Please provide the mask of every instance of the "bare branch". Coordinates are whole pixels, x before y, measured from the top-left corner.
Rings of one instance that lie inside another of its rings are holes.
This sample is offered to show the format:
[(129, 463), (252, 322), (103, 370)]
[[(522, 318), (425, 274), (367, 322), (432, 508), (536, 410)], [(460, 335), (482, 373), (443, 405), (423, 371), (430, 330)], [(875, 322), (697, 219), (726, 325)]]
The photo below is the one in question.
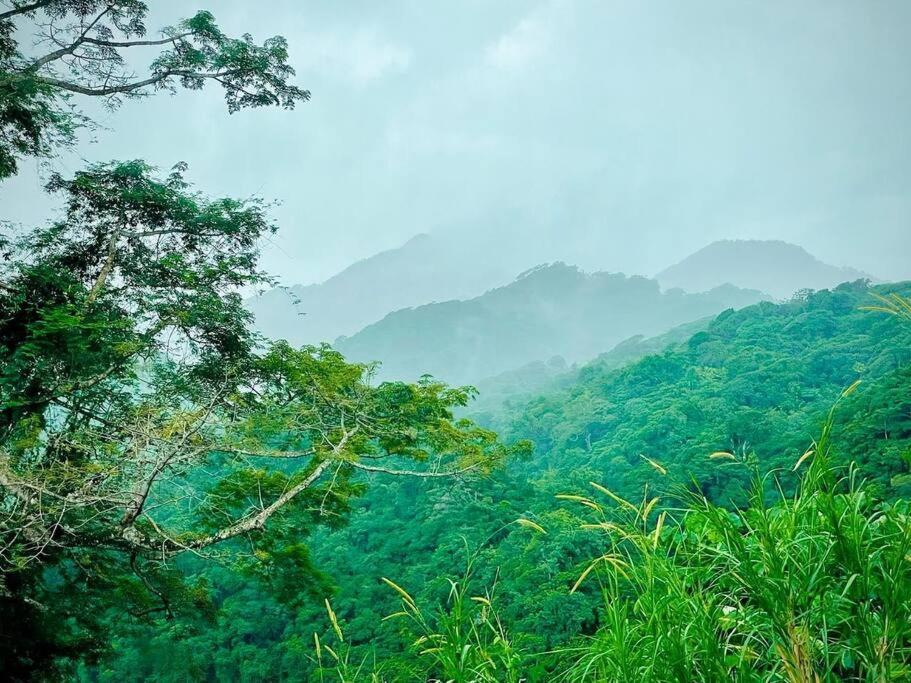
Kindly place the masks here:
[(97, 279), (91, 288), (86, 298), (86, 306), (91, 305), (100, 294), (105, 284), (108, 277), (113, 269), (116, 255), (117, 245), (120, 238), (120, 230), (114, 230), (109, 237), (106, 258)]
[(8, 458), (5, 454), (0, 453), (0, 486), (14, 495), (20, 502), (29, 503), (31, 496), (28, 492), (26, 486), (14, 475), (9, 467)]
[(140, 81), (114, 86), (95, 87), (85, 86), (54, 78), (44, 76), (38, 77), (41, 82), (72, 92), (89, 96), (100, 96), (102, 97), (111, 95), (129, 93), (142, 88), (159, 83), (167, 78), (170, 74), (166, 72), (161, 73)]
[(214, 451), (245, 457), (265, 458), (286, 459), (296, 459), (313, 456), (316, 452), (315, 448), (301, 451), (273, 451), (269, 450), (263, 451), (255, 451), (225, 447), (217, 447)]
[(267, 520), (315, 482), (323, 473), (333, 461), (330, 459), (326, 459), (317, 465), (315, 469), (303, 480), (289, 489), (275, 500), (272, 504), (232, 525), (225, 528), (207, 537), (191, 541), (186, 544), (187, 549), (201, 549), (264, 527)]
[(138, 565), (136, 552), (130, 555), (130, 566), (134, 573), (142, 582), (146, 589), (158, 597), (162, 604), (161, 608), (158, 609), (167, 613), (169, 619), (174, 617), (167, 594), (157, 588), (140, 569)]
[(347, 463), (357, 469), (370, 472), (399, 476), (406, 476), (422, 478), (451, 477), (459, 475), (476, 469), (480, 466), (480, 462), (457, 470), (433, 471), (400, 470), (368, 465), (354, 461)]
[(79, 46), (85, 42), (87, 35), (110, 10), (109, 6), (88, 24), (78, 37), (69, 45), (48, 54), (32, 63), (28, 69), (36, 70), (57, 59), (73, 53)]
[(52, 4), (56, 0), (37, 0), (37, 1), (27, 5), (23, 5), (0, 13), (0, 21), (8, 19), (18, 15), (25, 14)]
[(106, 47), (117, 47), (154, 46), (167, 44), (176, 42), (185, 38), (195, 35), (195, 32), (186, 32), (181, 34), (161, 39), (153, 40), (121, 41), (112, 41), (90, 38), (86, 38), (83, 42), (90, 44)]
[[(219, 72), (199, 72), (184, 70), (165, 70), (143, 80), (111, 86), (104, 86), (96, 87), (83, 85), (46, 76), (37, 77), (41, 82), (72, 92), (88, 96), (96, 96), (103, 97), (118, 94), (127, 94), (151, 85), (155, 85), (175, 76), (180, 77), (218, 80), (225, 77), (236, 75), (241, 72), (236, 70)], [(233, 85), (229, 87), (238, 90)]]

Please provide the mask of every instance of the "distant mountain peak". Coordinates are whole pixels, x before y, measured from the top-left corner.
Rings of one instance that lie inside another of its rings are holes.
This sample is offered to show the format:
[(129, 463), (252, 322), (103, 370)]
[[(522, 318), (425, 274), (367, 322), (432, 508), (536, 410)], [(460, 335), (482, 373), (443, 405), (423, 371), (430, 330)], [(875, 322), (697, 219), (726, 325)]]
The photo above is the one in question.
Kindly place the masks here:
[(254, 314), (258, 329), (269, 337), (286, 339), (295, 344), (329, 342), (341, 335), (349, 335), (397, 310), (444, 300), (472, 297), (510, 280), (511, 274), (504, 263), (491, 259), (479, 262), (468, 244), (420, 232), (398, 247), (391, 248), (355, 262), (322, 283), (271, 290), (247, 301), (247, 306)]
[(517, 275), (515, 279), (520, 280), (549, 272), (566, 272), (581, 273), (580, 269), (574, 265), (569, 265), (562, 261), (542, 263), (531, 267)]
[(524, 272), (510, 284), (498, 287), (471, 299), (440, 302), (395, 311), (350, 337), (337, 339), (335, 346), (353, 361), (382, 361), (379, 379), (415, 379), (426, 372), (452, 383), (471, 382), (557, 355), (572, 363), (591, 359), (633, 334), (655, 336), (683, 323), (754, 303), (764, 298), (759, 292), (739, 289), (729, 285), (705, 293), (689, 294), (684, 292), (662, 293), (657, 282), (644, 277), (604, 272), (587, 273), (574, 266), (559, 262), (541, 265)]
[(731, 284), (737, 287), (759, 290), (780, 299), (787, 299), (800, 289), (823, 289), (833, 287), (843, 282), (861, 279), (871, 279), (869, 275), (853, 268), (835, 266), (822, 262), (801, 246), (779, 240), (746, 239), (742, 240), (726, 239), (711, 243), (655, 276), (665, 289), (680, 288), (689, 292), (707, 291), (724, 284)]
[(406, 241), (402, 246), (405, 247), (411, 245), (428, 243), (432, 241), (432, 236), (428, 233), (417, 233)]

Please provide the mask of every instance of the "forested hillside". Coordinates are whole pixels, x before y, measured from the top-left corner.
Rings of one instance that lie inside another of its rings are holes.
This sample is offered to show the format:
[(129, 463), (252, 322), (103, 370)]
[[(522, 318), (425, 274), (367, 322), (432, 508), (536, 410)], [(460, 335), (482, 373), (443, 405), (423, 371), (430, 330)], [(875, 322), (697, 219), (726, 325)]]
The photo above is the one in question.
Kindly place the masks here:
[[(651, 279), (610, 271), (650, 269), (679, 259), (679, 246), (747, 232), (812, 237), (830, 253), (905, 278), (908, 222), (905, 77), (907, 9), (887, 1), (858, 9), (753, 3), (657, 8), (648, 3), (487, 3), (481, 13), (452, 4), (225, 3), (224, 25), (209, 11), (169, 17), (183, 3), (134, 0), (0, 0), (0, 543), (0, 681), (451, 683), (890, 683), (911, 680), (911, 281), (875, 282), (855, 270), (829, 266), (789, 242), (718, 241)], [(558, 261), (490, 289), (533, 253), (550, 260), (575, 253), (592, 273)], [(305, 263), (335, 278), (291, 293), (278, 286)], [(296, 83), (293, 54), (323, 98), (290, 123), (312, 94)], [(414, 225), (440, 230), (358, 262), (358, 255), (382, 250)], [(290, 187), (291, 212), (258, 192)], [(281, 35), (253, 38), (273, 22), (296, 34), (296, 48)], [(276, 242), (279, 216), (292, 223), (288, 240)]]
[(730, 308), (746, 306), (763, 298), (759, 292), (723, 286), (701, 294), (687, 294), (679, 290), (662, 293), (657, 282), (641, 277), (604, 273), (585, 274), (573, 266), (559, 263), (532, 269), (510, 284), (466, 301), (451, 301), (394, 312), (350, 337), (337, 340), (336, 347), (354, 361), (381, 361), (380, 379), (416, 378), (426, 373), (453, 383), (469, 383), (558, 355), (570, 362), (588, 361), (632, 335), (654, 336), (680, 325)]
[[(354, 663), (366, 658), (365, 672), (376, 664), (392, 678), (410, 679), (427, 664), (408, 645), (410, 632), (383, 618), (398, 611), (401, 595), (380, 580), (387, 576), (428, 610), (447, 602), (451, 578), (458, 580), (472, 556), (471, 596), (496, 585), (498, 616), (509, 628), (513, 645), (526, 654), (521, 669), (533, 678), (571, 665), (582, 637), (610, 627), (596, 581), (583, 582), (575, 592), (570, 591), (593, 558), (604, 552), (599, 529), (580, 529), (590, 508), (578, 502), (605, 497), (588, 483), (593, 482), (634, 503), (660, 495), (653, 512), (675, 509), (695, 490), (725, 509), (745, 505), (753, 471), (776, 473), (766, 481), (765, 496), (773, 500), (776, 480), (790, 493), (797, 482), (795, 468), (819, 434), (829, 410), (846, 388), (861, 382), (838, 406), (831, 436), (833, 465), (855, 460), (872, 496), (892, 498), (908, 494), (911, 437), (911, 399), (907, 392), (911, 362), (911, 324), (863, 307), (880, 305), (874, 295), (911, 294), (911, 286), (869, 288), (857, 282), (781, 304), (761, 303), (739, 311), (725, 311), (686, 340), (618, 368), (610, 356), (577, 370), (571, 385), (509, 409), (496, 419), (510, 436), (534, 439), (536, 452), (477, 484), (371, 480), (368, 492), (354, 504), (349, 524), (337, 531), (318, 532), (312, 541), (313, 561), (322, 573)], [(319, 637), (326, 643), (335, 639), (323, 605), (315, 600), (292, 605), (256, 592), (225, 573), (205, 575), (216, 587), (216, 623), (176, 623), (168, 633), (140, 631), (121, 642), (106, 680), (114, 680), (136, 667), (150, 675), (166, 675), (159, 662), (181, 661), (189, 670), (229, 677), (253, 676), (277, 666), (289, 677), (306, 663), (313, 624), (322, 621)], [(530, 655), (567, 647), (560, 655)]]
[[(553, 393), (578, 381), (579, 372), (588, 364), (575, 364), (569, 367), (561, 356), (555, 356), (545, 362), (539, 361), (473, 383), (478, 392), (473, 402), (463, 411), (479, 421), (499, 429), (506, 429), (510, 426), (507, 421), (513, 411), (539, 395)], [(646, 355), (660, 352), (673, 344), (685, 341), (708, 326), (712, 319), (708, 317), (677, 326), (665, 333), (652, 337), (635, 335), (621, 342), (610, 350), (600, 354), (593, 363), (604, 369), (614, 369), (639, 359)]]

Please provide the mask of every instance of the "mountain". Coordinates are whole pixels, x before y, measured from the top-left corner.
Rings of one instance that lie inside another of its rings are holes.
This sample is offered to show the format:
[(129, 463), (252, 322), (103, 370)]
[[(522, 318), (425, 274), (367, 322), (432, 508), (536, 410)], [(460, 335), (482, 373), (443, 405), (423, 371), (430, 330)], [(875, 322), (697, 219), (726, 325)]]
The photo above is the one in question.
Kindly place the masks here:
[(492, 260), (485, 261), (470, 253), (468, 245), (451, 238), (422, 234), (416, 236), (400, 247), (382, 252), (353, 264), (321, 284), (272, 289), (247, 301), (247, 307), (254, 314), (257, 328), (269, 337), (286, 339), (295, 344), (330, 342), (340, 335), (349, 335), (378, 320), (391, 311), (437, 301), (475, 296), (494, 286), (508, 282), (515, 272)]
[[(897, 317), (864, 308), (879, 303), (875, 296), (911, 295), (911, 282), (872, 287), (854, 281), (778, 304), (765, 302), (740, 310), (723, 312), (684, 342), (620, 367), (607, 355), (579, 368), (571, 382), (524, 405), (504, 408), (513, 425), (502, 430), (509, 438), (530, 437), (538, 444), (536, 467), (570, 471), (592, 466), (607, 487), (629, 494), (649, 478), (650, 466), (639, 457), (644, 453), (661, 461), (672, 475), (684, 480), (694, 475), (718, 501), (728, 500), (728, 492), (714, 488), (717, 465), (707, 455), (716, 451), (751, 454), (766, 469), (791, 470), (840, 394), (859, 379), (864, 384), (838, 407), (837, 433), (853, 432), (852, 414), (857, 411), (862, 427), (852, 436), (878, 445), (876, 462), (866, 461), (867, 473), (887, 484), (895, 474), (903, 475), (894, 484), (907, 482), (911, 421), (906, 381), (911, 377), (911, 325)], [(852, 450), (846, 442), (838, 457), (858, 458), (862, 449)], [(748, 469), (738, 473), (742, 484), (750, 479)], [(889, 395), (874, 398), (882, 390)]]
[[(483, 565), (496, 582), (501, 611), (511, 618), (512, 633), (522, 634), (540, 653), (571, 647), (604, 600), (598, 580), (568, 595), (580, 574), (617, 541), (579, 530), (580, 523), (602, 521), (576, 500), (555, 500), (555, 494), (578, 494), (604, 507), (607, 520), (624, 519), (611, 500), (588, 482), (594, 482), (639, 505), (647, 493), (658, 506), (678, 507), (695, 488), (716, 502), (744, 506), (743, 492), (754, 476), (751, 466), (710, 455), (728, 451), (776, 477), (767, 479), (770, 494), (779, 483), (791, 492), (797, 471), (806, 471), (813, 460), (804, 456), (834, 403), (838, 402), (832, 456), (839, 464), (854, 459), (861, 471), (849, 482), (871, 479), (880, 490), (911, 496), (908, 455), (911, 451), (911, 324), (861, 307), (877, 302), (870, 294), (911, 296), (911, 282), (870, 288), (854, 283), (781, 304), (766, 303), (722, 313), (689, 338), (624, 365), (611, 353), (577, 369), (570, 384), (547, 390), (527, 403), (507, 406), (498, 423), (511, 425), (501, 432), (504, 439), (529, 438), (536, 443), (535, 454), (474, 485), (374, 479), (347, 527), (322, 533), (313, 544), (315, 564), (339, 581), (334, 606), (353, 627), (344, 635), (372, 657), (378, 642), (387, 643), (377, 617), (402, 609), (399, 594), (374, 588), (381, 576), (394, 576), (419, 604), (437, 604), (449, 586), (439, 577), (464, 571), (465, 548), (483, 548)], [(532, 534), (515, 519), (532, 519), (548, 533)], [(860, 378), (863, 382), (845, 397), (842, 392)], [(528, 680), (552, 680), (556, 677), (529, 675)], [(583, 680), (621, 680), (594, 676)]]
[(720, 312), (726, 308), (747, 306), (762, 299), (762, 293), (724, 285), (699, 295), (676, 290), (662, 293), (658, 282), (643, 277), (599, 272), (590, 275), (562, 262), (530, 269), (511, 283), (464, 302), (456, 300), (397, 311), (348, 338), (337, 339), (335, 347), (355, 361), (382, 361), (381, 378), (412, 379), (427, 373), (453, 383), (472, 382), (532, 362), (560, 355), (570, 363), (588, 360), (634, 334), (657, 335), (677, 325)]
[(831, 266), (817, 259), (800, 246), (781, 241), (765, 240), (724, 240), (714, 242), (654, 276), (664, 288), (680, 288), (690, 292), (706, 291), (727, 282), (738, 287), (759, 290), (779, 299), (787, 299), (800, 289), (818, 290), (832, 287), (841, 283), (861, 279), (871, 279), (869, 275), (851, 268)]
[[(452, 305), (454, 301), (477, 297), (491, 288), (506, 285), (515, 271), (516, 260), (486, 258), (487, 249), (448, 233), (416, 236), (398, 248), (387, 250), (355, 263), (331, 278), (319, 284), (273, 289), (248, 300), (247, 305), (255, 317), (257, 329), (272, 338), (284, 338), (295, 344), (330, 342), (343, 335), (353, 335), (392, 312), (438, 302)], [(728, 241), (714, 242), (654, 277), (664, 289), (680, 288), (688, 292), (705, 292), (725, 284), (763, 292), (784, 300), (800, 289), (823, 289), (842, 282), (870, 277), (860, 271), (832, 266), (819, 261), (800, 247), (780, 241)], [(588, 357), (605, 349), (600, 347), (587, 352)], [(551, 357), (543, 354), (529, 360), (536, 361)]]

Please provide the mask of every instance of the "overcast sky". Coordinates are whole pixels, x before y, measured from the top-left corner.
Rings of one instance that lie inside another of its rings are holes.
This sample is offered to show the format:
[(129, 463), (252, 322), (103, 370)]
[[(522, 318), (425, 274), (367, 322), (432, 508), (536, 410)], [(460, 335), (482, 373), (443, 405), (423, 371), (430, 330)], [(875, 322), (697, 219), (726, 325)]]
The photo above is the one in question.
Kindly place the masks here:
[[(58, 169), (73, 171), (86, 160), (144, 158), (164, 168), (187, 160), (191, 179), (207, 192), (281, 200), (274, 212), (281, 234), (267, 249), (265, 264), (288, 284), (321, 281), (357, 259), (400, 244), (418, 232), (454, 232), (480, 244), (477, 259), (565, 260), (585, 268), (651, 274), (717, 238), (789, 239), (835, 265), (852, 265), (885, 278), (911, 278), (911, 3), (906, 0), (688, 0), (548, 0), (276, 1), (214, 0), (205, 4), (228, 33), (251, 32), (258, 41), (279, 32), (288, 38), (299, 84), (312, 90), (313, 99), (294, 111), (251, 110), (228, 116), (218, 89), (155, 97), (102, 116), (98, 141), (57, 162)], [(36, 167), (28, 165), (19, 177), (0, 185), (4, 217), (29, 223), (46, 219), (50, 208)], [(155, 0), (150, 28), (193, 13), (193, 2)]]

